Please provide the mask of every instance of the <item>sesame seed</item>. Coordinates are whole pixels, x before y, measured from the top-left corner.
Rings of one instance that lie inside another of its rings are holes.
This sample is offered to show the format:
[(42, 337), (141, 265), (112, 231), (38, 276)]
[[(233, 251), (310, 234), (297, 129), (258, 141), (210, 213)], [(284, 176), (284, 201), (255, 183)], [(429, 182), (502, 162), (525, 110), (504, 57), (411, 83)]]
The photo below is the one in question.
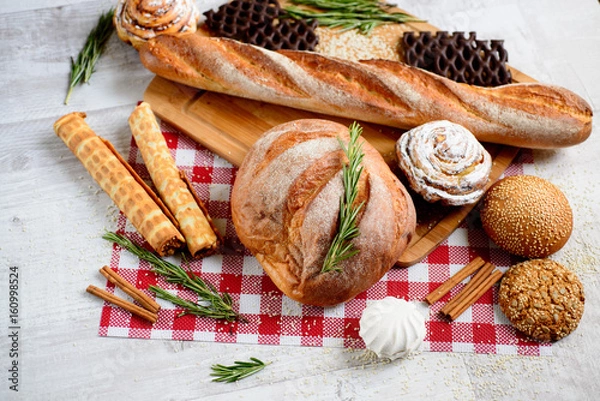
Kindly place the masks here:
[(573, 219), (572, 210), (565, 196), (555, 185), (544, 179), (529, 175), (507, 177), (499, 181), (488, 190), (482, 202), (481, 217), (484, 230), (497, 245), (510, 253), (530, 258), (543, 258), (561, 249), (570, 237), (572, 229)]

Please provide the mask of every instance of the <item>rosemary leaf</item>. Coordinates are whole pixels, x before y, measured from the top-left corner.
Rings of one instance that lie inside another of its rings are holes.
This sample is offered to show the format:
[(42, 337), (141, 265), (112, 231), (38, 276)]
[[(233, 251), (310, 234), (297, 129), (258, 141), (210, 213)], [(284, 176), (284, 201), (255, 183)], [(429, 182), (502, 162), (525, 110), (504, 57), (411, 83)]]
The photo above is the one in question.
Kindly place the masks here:
[(357, 217), (365, 202), (362, 202), (358, 205), (354, 205), (358, 192), (358, 183), (363, 170), (361, 164), (364, 154), (362, 151), (362, 144), (357, 141), (362, 132), (362, 128), (355, 121), (349, 128), (350, 139), (347, 148), (339, 138), (340, 145), (344, 151), (349, 162), (342, 167), (342, 179), (344, 192), (340, 199), (338, 222), (338, 229), (326, 256), (320, 273), (325, 273), (331, 271), (341, 271), (339, 265), (342, 261), (352, 257), (359, 252), (350, 241), (360, 235), (357, 223)]
[(260, 371), (272, 362), (265, 363), (258, 359), (251, 356), (250, 361), (235, 361), (233, 365), (225, 366), (226, 365), (216, 364), (211, 366), (212, 371), (211, 376), (216, 377), (212, 381), (231, 383), (243, 379)]
[(71, 70), (68, 91), (63, 104), (67, 105), (73, 90), (79, 84), (89, 82), (91, 76), (95, 70), (96, 63), (103, 52), (106, 44), (111, 35), (114, 30), (113, 20), (114, 12), (114, 7), (107, 12), (102, 14), (99, 18), (97, 25), (89, 33), (83, 48), (78, 55), (77, 60), (71, 59)]
[(374, 28), (383, 24), (390, 23), (419, 22), (423, 21), (405, 13), (388, 11), (393, 7), (391, 5), (374, 0), (291, 0), (292, 4), (311, 7), (312, 9), (301, 8), (293, 5), (284, 8), (288, 17), (299, 19), (316, 19), (320, 25), (327, 26), (331, 28), (341, 28), (343, 31), (353, 29), (358, 29), (360, 33), (367, 35), (371, 33)]
[(228, 293), (219, 293), (217, 289), (211, 284), (203, 280), (198, 276), (192, 272), (188, 273), (181, 267), (162, 259), (151, 252), (135, 244), (124, 236), (111, 232), (107, 232), (102, 238), (115, 243), (138, 257), (151, 263), (154, 272), (164, 277), (167, 282), (178, 284), (196, 293), (201, 301), (207, 303), (204, 305), (188, 301), (178, 297), (156, 286), (149, 287), (158, 297), (169, 301), (185, 309), (181, 315), (190, 314), (217, 319), (224, 319), (228, 321), (246, 321), (233, 307), (233, 301)]
[(217, 319), (223, 318), (222, 314), (213, 310), (209, 307), (181, 298), (159, 287), (150, 285), (148, 289), (156, 294), (157, 297), (168, 301), (175, 305), (183, 307), (184, 311), (180, 313), (177, 317), (181, 317), (188, 314), (193, 315)]

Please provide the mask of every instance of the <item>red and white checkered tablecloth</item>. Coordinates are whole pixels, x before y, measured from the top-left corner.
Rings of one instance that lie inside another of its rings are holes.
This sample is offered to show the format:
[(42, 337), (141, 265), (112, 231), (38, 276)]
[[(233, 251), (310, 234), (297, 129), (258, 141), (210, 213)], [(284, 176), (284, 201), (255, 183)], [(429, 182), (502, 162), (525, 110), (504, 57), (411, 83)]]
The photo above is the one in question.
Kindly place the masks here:
[[(358, 333), (361, 313), (370, 301), (392, 296), (418, 302), (478, 254), (503, 270), (517, 261), (494, 245), (483, 232), (477, 213), (473, 213), (456, 231), (422, 262), (408, 268), (394, 268), (371, 288), (350, 301), (335, 307), (325, 308), (302, 305), (283, 295), (264, 272), (256, 260), (237, 240), (230, 213), (229, 199), (237, 168), (164, 123), (161, 127), (178, 166), (186, 172), (199, 196), (205, 203), (211, 216), (226, 239), (226, 251), (200, 260), (183, 261), (177, 257), (170, 257), (171, 262), (180, 263), (221, 290), (229, 293), (248, 323), (231, 323), (189, 315), (177, 317), (181, 310), (168, 302), (158, 299), (162, 307), (157, 322), (153, 325), (107, 303), (103, 306), (99, 330), (101, 336), (257, 344), (364, 348), (364, 344)], [(551, 355), (551, 345), (529, 341), (513, 329), (498, 307), (496, 286), (490, 290), (454, 322), (450, 322), (437, 313), (447, 300), (461, 289), (462, 284), (431, 307), (426, 322), (427, 333), (422, 350), (429, 351), (532, 355)], [(153, 273), (149, 264), (139, 260), (127, 251), (114, 246), (109, 266), (141, 289), (153, 296), (147, 289), (149, 285), (157, 285), (189, 299), (194, 299), (192, 293), (167, 282)], [(533, 159), (530, 151), (522, 151), (504, 175), (528, 174), (533, 172)], [(133, 138), (128, 160), (144, 180), (151, 181)], [(140, 244), (144, 241), (122, 214), (115, 230)], [(106, 290), (125, 296), (108, 281)]]

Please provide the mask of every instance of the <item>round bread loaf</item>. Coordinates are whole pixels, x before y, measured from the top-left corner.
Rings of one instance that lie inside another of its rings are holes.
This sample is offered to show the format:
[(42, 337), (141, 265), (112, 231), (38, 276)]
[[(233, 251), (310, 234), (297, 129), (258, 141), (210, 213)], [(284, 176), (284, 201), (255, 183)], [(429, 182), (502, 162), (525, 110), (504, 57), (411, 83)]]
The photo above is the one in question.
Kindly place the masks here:
[(483, 227), (488, 236), (500, 247), (510, 253), (528, 258), (544, 258), (554, 253), (563, 247), (571, 235), (573, 220), (572, 210), (565, 195), (553, 184), (542, 178), (529, 175), (508, 176), (493, 185), (484, 196), (480, 212)]
[(340, 201), (343, 191), (341, 172), (342, 166), (347, 160), (339, 141), (347, 145), (349, 140), (348, 127), (326, 120), (306, 119), (283, 124), (268, 131), (252, 146), (239, 169), (231, 195), (232, 218), (237, 234), (241, 241), (254, 255), (278, 288), (289, 297), (302, 303), (320, 306), (328, 306), (347, 301), (376, 283), (397, 261), (414, 233), (416, 218), (414, 206), (408, 193), (377, 151), (367, 142), (360, 138), (364, 155), (362, 163), (364, 169), (359, 180), (356, 204), (364, 203), (358, 218), (359, 236), (351, 240), (358, 253), (338, 265), (340, 271), (321, 272), (323, 263), (337, 230)]
[(499, 304), (502, 311), (516, 328), (530, 337), (539, 341), (555, 341), (564, 337), (577, 328), (584, 311), (585, 298), (582, 284), (576, 275), (557, 262), (549, 259), (534, 259), (511, 266), (504, 275), (499, 290)]

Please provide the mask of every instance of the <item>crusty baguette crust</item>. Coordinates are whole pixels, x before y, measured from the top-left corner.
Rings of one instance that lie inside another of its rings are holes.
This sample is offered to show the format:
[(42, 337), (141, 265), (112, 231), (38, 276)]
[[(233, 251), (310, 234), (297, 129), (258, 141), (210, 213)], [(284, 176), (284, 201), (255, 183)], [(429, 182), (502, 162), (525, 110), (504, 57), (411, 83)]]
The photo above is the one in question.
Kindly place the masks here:
[(590, 136), (592, 125), (592, 109), (586, 101), (567, 89), (538, 83), (513, 84), (494, 88), (485, 88), (462, 84), (398, 62), (383, 60), (352, 62), (303, 51), (271, 51), (228, 39), (189, 35), (177, 38), (166, 35), (151, 40), (139, 49), (141, 60), (145, 67), (160, 76), (193, 87), (311, 111), (407, 129), (435, 120), (448, 120), (467, 127), (480, 141), (530, 148), (557, 148), (571, 146), (582, 142)]
[(340, 263), (341, 272), (321, 273), (323, 262), (336, 231), (340, 197), (343, 192), (341, 170), (345, 157), (338, 141), (338, 137), (345, 143), (349, 141), (348, 128), (340, 124), (324, 120), (309, 119), (294, 121), (277, 126), (265, 133), (251, 148), (238, 172), (231, 195), (232, 218), (238, 236), (242, 242), (255, 256), (273, 281), (287, 296), (302, 303), (321, 306), (334, 305), (348, 300), (372, 286), (395, 264), (410, 241), (415, 230), (416, 214), (411, 198), (377, 151), (368, 142), (363, 141), (364, 160), (356, 203), (365, 202), (358, 223), (360, 235), (352, 241), (360, 253)]

